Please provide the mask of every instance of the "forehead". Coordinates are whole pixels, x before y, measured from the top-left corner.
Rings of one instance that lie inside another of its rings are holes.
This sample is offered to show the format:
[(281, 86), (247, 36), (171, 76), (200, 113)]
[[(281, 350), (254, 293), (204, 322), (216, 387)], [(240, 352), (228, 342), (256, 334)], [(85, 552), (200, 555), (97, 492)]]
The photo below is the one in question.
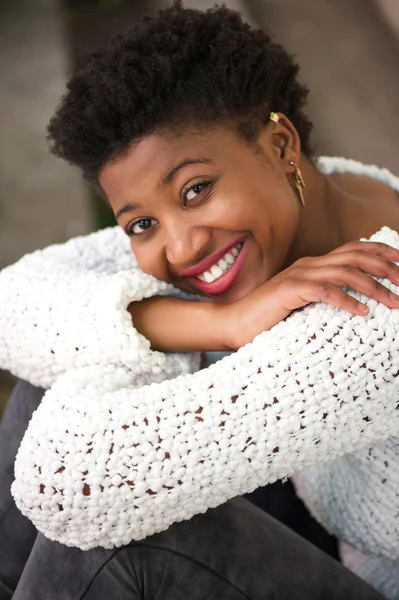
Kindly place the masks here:
[(134, 183), (135, 187), (148, 184), (159, 185), (168, 171), (180, 162), (187, 159), (207, 158), (216, 163), (225, 162), (231, 158), (231, 154), (238, 151), (243, 142), (228, 127), (215, 127), (206, 129), (189, 129), (182, 132), (172, 132), (168, 131), (147, 136), (134, 145), (121, 157), (106, 164), (99, 174), (99, 183), (108, 196), (110, 191), (120, 194), (127, 184)]

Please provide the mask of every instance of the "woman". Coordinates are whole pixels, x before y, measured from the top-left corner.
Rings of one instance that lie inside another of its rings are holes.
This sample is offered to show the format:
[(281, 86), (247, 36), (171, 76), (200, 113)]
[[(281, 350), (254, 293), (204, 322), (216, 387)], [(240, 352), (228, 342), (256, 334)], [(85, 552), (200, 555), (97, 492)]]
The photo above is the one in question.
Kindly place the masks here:
[[(391, 246), (399, 244), (398, 180), (387, 172), (348, 161), (311, 161), (310, 122), (302, 111), (307, 91), (296, 81), (297, 68), (290, 57), (264, 34), (244, 25), (238, 15), (222, 8), (206, 13), (185, 10), (178, 4), (92, 55), (83, 69), (69, 80), (68, 91), (49, 128), (54, 153), (81, 167), (86, 177), (104, 192), (124, 233), (112, 229), (31, 255), (2, 274), (4, 340), (1, 364), (37, 385), (51, 387), (33, 418), (18, 452), (13, 493), (19, 507), (47, 537), (85, 550), (123, 546), (124, 559), (93, 585), (93, 575), (118, 553), (96, 549), (86, 553), (54, 545), (60, 562), (85, 563), (75, 581), (68, 581), (70, 597), (127, 596), (199, 597), (205, 587), (191, 566), (179, 583), (174, 566), (169, 572), (163, 564), (147, 585), (126, 574), (146, 567), (146, 547), (181, 554), (198, 539), (202, 551), (190, 558), (216, 573), (222, 588), (207, 579), (205, 598), (262, 597), (278, 585), (280, 597), (379, 597), (360, 583), (317, 557), (318, 575), (286, 585), (287, 571), (260, 576), (262, 547), (273, 527), (237, 502), (226, 506), (240, 517), (235, 521), (219, 508), (205, 530), (209, 545), (190, 528), (203, 528), (201, 516), (152, 538), (147, 537), (263, 484), (313, 465), (297, 482), (301, 494), (314, 511), (342, 539), (347, 564), (392, 599), (397, 589), (395, 518), (397, 503), (384, 508), (383, 525), (360, 509), (360, 499), (380, 509), (375, 497), (387, 491), (397, 501), (396, 487), (381, 482), (395, 472), (396, 451), (390, 440), (398, 427), (395, 359), (397, 347), (399, 252)], [(17, 599), (43, 583), (38, 561), (46, 563), (51, 544), (41, 538), (15, 595)], [(170, 381), (172, 377), (198, 370), (200, 356), (189, 351), (240, 349), (213, 368)], [(210, 530), (215, 522), (235, 531), (227, 540), (230, 551), (224, 562)], [(287, 552), (287, 538), (276, 529), (274, 539), (282, 534), (278, 564), (290, 565), (296, 553)], [(365, 463), (377, 472), (370, 485), (363, 477)], [(295, 543), (306, 571), (311, 555)], [(330, 567), (343, 586), (331, 591)], [(243, 536), (246, 558), (238, 551), (237, 531)], [(170, 297), (177, 289), (190, 293), (190, 299)], [(378, 232), (373, 242), (353, 242)], [(205, 296), (214, 302), (199, 302), (192, 294)], [(27, 277), (30, 281), (28, 305), (24, 288)], [(321, 304), (287, 315), (315, 301)], [(353, 451), (350, 464), (341, 455)], [(321, 468), (318, 461), (337, 460)], [(130, 540), (151, 539), (139, 545)]]

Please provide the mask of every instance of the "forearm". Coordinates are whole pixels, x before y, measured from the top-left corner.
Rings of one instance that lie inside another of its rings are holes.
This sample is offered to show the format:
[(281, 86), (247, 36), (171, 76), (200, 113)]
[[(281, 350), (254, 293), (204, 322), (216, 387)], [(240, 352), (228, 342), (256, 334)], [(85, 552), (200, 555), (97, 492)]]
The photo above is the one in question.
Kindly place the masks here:
[[(142, 272), (137, 265), (128, 243), (128, 239), (119, 228), (111, 228), (27, 255), (15, 264), (0, 271), (0, 367), (33, 384), (46, 388), (50, 387), (59, 376), (72, 369), (95, 364), (126, 364), (140, 376), (143, 371), (150, 372), (157, 359), (154, 352), (149, 352), (149, 343), (134, 328), (126, 308), (129, 303), (169, 291), (173, 287)], [(178, 373), (176, 356), (169, 354), (163, 358), (164, 377), (173, 377)], [(146, 361), (141, 360), (144, 354), (148, 355)]]
[(164, 352), (220, 351), (231, 350), (224, 324), (223, 313), (223, 306), (208, 302), (191, 301), (172, 297), (156, 297), (132, 303), (128, 307), (135, 329), (149, 340), (153, 349)]
[(380, 306), (375, 318), (362, 321), (328, 307), (315, 305), (299, 313), (216, 365), (192, 375), (137, 388), (137, 382), (130, 369), (112, 365), (100, 365), (64, 375), (46, 395), (32, 419), (18, 454), (12, 491), (18, 507), (42, 531), (52, 539), (83, 548), (119, 546), (163, 530), (173, 523), (220, 504), (231, 498), (323, 461), (371, 446), (398, 433), (397, 380), (391, 357), (398, 355), (398, 312)]

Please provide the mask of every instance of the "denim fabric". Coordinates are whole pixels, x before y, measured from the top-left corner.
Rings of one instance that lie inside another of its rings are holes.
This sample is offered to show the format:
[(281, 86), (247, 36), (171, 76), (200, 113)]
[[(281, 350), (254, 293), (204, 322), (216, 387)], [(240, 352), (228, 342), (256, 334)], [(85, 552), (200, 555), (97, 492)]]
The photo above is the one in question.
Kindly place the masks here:
[(12, 591), (16, 586), (37, 535), (36, 528), (19, 512), (14, 503), (10, 491), (11, 484), (14, 478), (13, 471), (15, 456), (32, 414), (39, 404), (44, 391), (20, 381), (15, 388), (7, 406), (0, 424), (0, 600), (11, 597)]
[(49, 541), (39, 533), (36, 538), (32, 525), (20, 515), (12, 502), (9, 491), (15, 453), (30, 416), (40, 401), (42, 392), (25, 383), (19, 383), (11, 398), (0, 430), (0, 600), (9, 600), (16, 585), (14, 600), (268, 600), (381, 600), (381, 596), (335, 561), (277, 521), (242, 498), (238, 498), (185, 522), (175, 524), (166, 531), (121, 548), (110, 550), (99, 548), (86, 552)]

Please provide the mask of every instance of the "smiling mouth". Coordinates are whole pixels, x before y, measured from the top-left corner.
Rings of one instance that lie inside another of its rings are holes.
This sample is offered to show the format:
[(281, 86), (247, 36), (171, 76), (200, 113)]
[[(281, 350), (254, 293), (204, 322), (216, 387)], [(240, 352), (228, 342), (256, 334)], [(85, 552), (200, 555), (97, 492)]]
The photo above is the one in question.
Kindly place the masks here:
[(193, 274), (189, 278), (195, 287), (207, 295), (213, 296), (222, 294), (228, 291), (236, 281), (240, 274), (244, 265), (248, 251), (248, 245), (245, 241), (241, 241), (227, 251), (224, 255), (205, 271)]
[(205, 282), (209, 284), (213, 283), (219, 279), (230, 270), (236, 261), (242, 248), (243, 244), (242, 241), (228, 251), (223, 257), (208, 270), (207, 270), (202, 273), (197, 275), (196, 278), (203, 282)]

